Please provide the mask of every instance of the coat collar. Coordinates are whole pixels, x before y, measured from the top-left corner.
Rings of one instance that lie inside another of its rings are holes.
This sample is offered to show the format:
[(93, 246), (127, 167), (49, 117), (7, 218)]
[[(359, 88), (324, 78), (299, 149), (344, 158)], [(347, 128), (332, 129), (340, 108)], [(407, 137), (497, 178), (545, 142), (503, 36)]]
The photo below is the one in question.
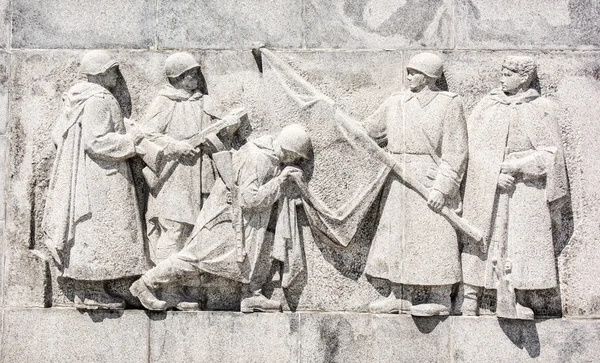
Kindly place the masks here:
[(425, 88), (419, 92), (413, 92), (409, 90), (407, 93), (406, 102), (413, 98), (416, 98), (419, 102), (422, 108), (428, 105), (439, 93), (437, 90), (432, 90), (428, 88)]
[(176, 88), (169, 84), (164, 87), (163, 89), (159, 91), (159, 95), (166, 97), (174, 101), (193, 101), (201, 99), (203, 95), (200, 91), (196, 90), (193, 94), (191, 94), (185, 90)]
[(85, 81), (87, 82), (81, 82), (72, 87), (66, 94), (66, 99), (69, 103), (70, 107), (75, 107), (81, 104), (90, 98), (96, 95), (111, 95), (110, 91), (103, 87), (97, 84)]
[(517, 95), (511, 96), (506, 95), (502, 90), (498, 88), (491, 91), (490, 96), (496, 101), (503, 104), (510, 105), (510, 104), (517, 105), (521, 104), (528, 103), (540, 97), (540, 95), (538, 91), (532, 88), (522, 93)]

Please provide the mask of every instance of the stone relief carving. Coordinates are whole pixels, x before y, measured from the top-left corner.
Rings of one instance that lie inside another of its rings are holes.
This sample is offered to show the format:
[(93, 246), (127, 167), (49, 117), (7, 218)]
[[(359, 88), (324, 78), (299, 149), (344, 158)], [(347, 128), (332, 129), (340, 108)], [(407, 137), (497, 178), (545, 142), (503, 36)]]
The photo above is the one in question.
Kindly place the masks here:
[[(532, 87), (536, 65), (529, 57), (509, 57), (503, 67), (502, 89), (494, 90), (478, 104), (466, 123), (460, 97), (435, 86), (444, 72), (441, 58), (428, 52), (413, 56), (406, 67), (409, 89), (390, 96), (371, 117), (359, 123), (337, 108), (334, 101), (325, 96), (270, 51), (263, 48), (253, 50), (262, 72), (263, 62), (273, 68), (287, 93), (305, 110), (318, 109), (334, 122), (338, 137), (371, 160), (372, 178), (350, 202), (337, 207), (322, 199), (314, 187), (307, 164), (322, 162), (323, 149), (313, 149), (315, 137), (323, 137), (321, 130), (291, 123), (275, 135), (245, 140), (251, 129), (246, 111), (237, 108), (221, 119), (213, 114), (197, 60), (189, 53), (174, 53), (166, 59), (165, 72), (168, 84), (160, 91), (140, 122), (125, 120), (112, 93), (118, 63), (105, 51), (89, 51), (80, 64), (89, 81), (76, 85), (66, 94), (64, 114), (55, 127), (56, 155), (43, 222), (49, 248), (64, 277), (78, 281), (75, 305), (82, 308), (122, 309), (124, 300), (107, 292), (109, 285), (120, 279), (140, 276), (129, 289), (148, 310), (201, 310), (204, 297), (202, 287), (206, 276), (216, 276), (242, 284), (240, 307), (242, 312), (281, 311), (281, 302), (262, 291), (278, 266), (281, 284), (286, 289), (300, 272), (307, 270), (297, 213), (304, 213), (314, 234), (343, 248), (351, 243), (375, 201), (379, 201), (379, 212), (363, 274), (391, 285), (389, 296), (368, 305), (373, 313), (409, 313), (415, 316), (443, 316), (452, 313), (452, 289), (464, 281), (463, 315), (476, 315), (483, 288), (498, 290), (498, 317), (532, 319), (533, 311), (527, 307), (528, 291), (553, 288), (557, 282), (552, 241), (552, 216), (569, 191), (553, 106)], [(137, 205), (134, 181), (127, 161), (137, 155), (145, 162), (144, 177), (149, 190), (145, 226)]]
[[(452, 285), (460, 281), (461, 275), (457, 234), (452, 225), (437, 213), (444, 206), (459, 211), (461, 203), (459, 189), (467, 159), (467, 130), (460, 99), (455, 94), (438, 90), (435, 82), (442, 74), (442, 61), (436, 54), (422, 53), (411, 58), (407, 66), (409, 90), (392, 96), (363, 124), (370, 136), (387, 149), (397, 162), (404, 164), (405, 173), (410, 175), (430, 191), (426, 203), (417, 192), (401, 183), (400, 177), (391, 177), (382, 200), (381, 214), (367, 262), (365, 273), (373, 277), (386, 279), (394, 286), (388, 299), (371, 303), (370, 308), (371, 312), (384, 313), (408, 312), (417, 316), (449, 315), (450, 310)], [(416, 295), (410, 291), (417, 286), (427, 286), (429, 298), (426, 303), (413, 304)]]
[(81, 62), (81, 72), (87, 76), (87, 81), (76, 84), (65, 94), (63, 113), (56, 124), (53, 133), (53, 139), (57, 147), (57, 154), (52, 171), (43, 224), (46, 235), (46, 244), (62, 272), (62, 276), (79, 282), (75, 298), (75, 305), (86, 308), (124, 308), (124, 302), (121, 298), (108, 294), (105, 285), (122, 278), (139, 275), (149, 267), (144, 240), (142, 220), (138, 208), (128, 160), (135, 156), (144, 138), (140, 130), (133, 128), (127, 133), (118, 102), (109, 90), (116, 86), (118, 62), (107, 52), (98, 50), (86, 53)]
[[(138, 297), (144, 306), (151, 310), (165, 310), (167, 303), (158, 299), (152, 291), (162, 286), (176, 284), (184, 278), (199, 279), (201, 274), (208, 273), (243, 283), (242, 312), (265, 311), (281, 311), (281, 303), (264, 296), (261, 291), (269, 276), (272, 258), (277, 256), (276, 250), (282, 242), (280, 228), (296, 229), (294, 216), (296, 203), (289, 199), (285, 189), (302, 178), (302, 170), (293, 165), (309, 157), (311, 145), (308, 133), (299, 125), (291, 125), (284, 128), (276, 137), (264, 136), (248, 143), (235, 152), (224, 151), (214, 155), (214, 160), (222, 179), (218, 179), (197, 220), (190, 239), (184, 248), (161, 262), (135, 282), (131, 288), (132, 294)], [(273, 216), (276, 216), (275, 236), (269, 236), (269, 224)], [(272, 205), (280, 201), (278, 217)]]
[(483, 287), (497, 290), (497, 313), (499, 317), (531, 320), (534, 316), (533, 311), (527, 305), (528, 294), (533, 290), (551, 289), (557, 285), (557, 280), (552, 231), (553, 210), (558, 211), (568, 194), (567, 178), (558, 125), (556, 107), (548, 100), (542, 97), (532, 84), (536, 76), (536, 63), (531, 57), (513, 56), (506, 59), (502, 67), (501, 88), (493, 90), (479, 102), (473, 111), (468, 123), (469, 139), (469, 168), (464, 197), (464, 214), (484, 231), (485, 238), (483, 244), (467, 239), (462, 255), (464, 290), (463, 314), (476, 316), (478, 308), (477, 301)]
[[(239, 130), (241, 121), (245, 116), (244, 110), (238, 110), (222, 120), (207, 112), (208, 96), (204, 94), (202, 77), (199, 71), (200, 65), (191, 54), (182, 52), (170, 55), (165, 62), (165, 74), (170, 82), (160, 90), (158, 95), (150, 106), (143, 122), (144, 136), (151, 146), (142, 157), (147, 166), (142, 172), (150, 190), (148, 196), (148, 208), (146, 216), (150, 256), (155, 265), (181, 250), (190, 236), (203, 204), (210, 192), (217, 176), (215, 168), (209, 156), (212, 153), (239, 147)], [(194, 300), (184, 291), (198, 284), (190, 280), (191, 286), (171, 287), (163, 291), (164, 299), (179, 307), (188, 309), (196, 307), (197, 303), (189, 300)]]

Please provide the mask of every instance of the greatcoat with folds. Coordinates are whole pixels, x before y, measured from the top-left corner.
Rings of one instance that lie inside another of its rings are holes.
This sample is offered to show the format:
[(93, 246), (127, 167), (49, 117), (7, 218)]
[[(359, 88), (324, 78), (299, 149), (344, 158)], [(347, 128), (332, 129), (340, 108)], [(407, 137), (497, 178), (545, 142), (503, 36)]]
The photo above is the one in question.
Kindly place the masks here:
[[(368, 134), (387, 150), (398, 162), (404, 165), (406, 171), (427, 188), (438, 190), (444, 194), (449, 208), (457, 209), (460, 205), (459, 188), (466, 164), (467, 150), (467, 135), (462, 103), (457, 95), (449, 92), (427, 90), (418, 93), (404, 92), (392, 95), (364, 124)], [(388, 280), (394, 283), (417, 285), (447, 285), (460, 281), (461, 275), (457, 234), (445, 218), (431, 210), (423, 198), (400, 182), (398, 177), (392, 174), (384, 190), (380, 207), (380, 218), (367, 261), (365, 273), (371, 276)]]
[(82, 82), (72, 87), (65, 96), (65, 111), (55, 126), (53, 136), (57, 149), (44, 214), (43, 226), (47, 238), (46, 243), (54, 257), (63, 269), (63, 276), (81, 280), (107, 280), (140, 275), (148, 269), (147, 253), (144, 243), (142, 223), (138, 208), (131, 170), (127, 160), (136, 154), (134, 141), (126, 132), (118, 102), (108, 90), (94, 83)]
[[(513, 287), (519, 289), (543, 289), (556, 287), (557, 281), (550, 209), (551, 204), (560, 200), (568, 194), (567, 178), (555, 107), (551, 102), (543, 98), (533, 88), (515, 97), (509, 97), (497, 88), (481, 100), (473, 111), (468, 121), (469, 141), (469, 166), (466, 180), (464, 200), (464, 217), (485, 233), (484, 246), (467, 238), (462, 255), (463, 279), (466, 284), (496, 288), (497, 281), (493, 269), (493, 260), (509, 259), (512, 268), (511, 279)], [(500, 190), (497, 185), (503, 160), (521, 164), (521, 172), (515, 176), (515, 190), (507, 193)], [(499, 256), (498, 243), (506, 243), (507, 256)]]
[[(261, 285), (265, 282), (271, 266), (272, 259), (281, 260), (285, 265), (282, 285), (287, 288), (304, 269), (302, 247), (295, 215), (296, 204), (287, 197), (279, 181), (274, 178), (281, 173), (281, 166), (273, 147), (273, 137), (265, 136), (249, 142), (233, 153), (232, 166), (234, 173), (234, 181), (237, 186), (239, 206), (242, 215), (241, 219), (245, 257), (240, 263), (236, 241), (236, 233), (233, 227), (230, 199), (226, 196), (230, 192), (221, 178), (217, 179), (211, 193), (199, 215), (188, 244), (180, 251), (160, 263), (144, 276), (145, 282), (151, 286), (158, 286), (177, 282), (180, 276), (187, 275), (191, 277), (205, 272), (244, 283), (252, 283)], [(279, 208), (275, 211), (274, 206), (279, 201)]]
[[(163, 218), (182, 223), (194, 225), (203, 204), (203, 196), (207, 197), (215, 181), (215, 171), (209, 156), (205, 153), (200, 153), (197, 158), (187, 163), (178, 163), (172, 172), (156, 190), (150, 190), (146, 220), (151, 221), (155, 218)], [(169, 85), (164, 87), (149, 108), (143, 126), (144, 131), (149, 134), (147, 138), (161, 147), (191, 138), (210, 125), (212, 119), (204, 110), (206, 97), (199, 92), (190, 94), (184, 90)]]

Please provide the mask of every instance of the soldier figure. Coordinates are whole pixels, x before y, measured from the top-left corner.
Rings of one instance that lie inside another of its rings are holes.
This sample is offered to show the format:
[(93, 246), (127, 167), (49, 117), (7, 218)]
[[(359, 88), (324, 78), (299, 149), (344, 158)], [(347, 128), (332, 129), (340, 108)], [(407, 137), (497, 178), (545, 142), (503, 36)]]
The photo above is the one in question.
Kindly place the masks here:
[(188, 244), (179, 252), (167, 258), (145, 274), (130, 289), (133, 295), (138, 297), (144, 306), (151, 310), (165, 310), (168, 303), (157, 298), (156, 289), (180, 283), (181, 279), (199, 279), (204, 272), (244, 283), (241, 307), (242, 312), (265, 311), (278, 311), (282, 308), (280, 302), (268, 299), (261, 292), (262, 286), (267, 282), (272, 262), (273, 237), (267, 228), (272, 217), (274, 205), (282, 195), (285, 186), (302, 177), (301, 169), (291, 166), (310, 156), (311, 144), (307, 131), (299, 125), (288, 125), (275, 137), (265, 136), (249, 142), (237, 151), (212, 156), (223, 179), (218, 179), (198, 218)]
[(501, 88), (493, 90), (478, 103), (468, 121), (469, 141), (469, 165), (464, 198), (464, 216), (484, 232), (484, 245), (466, 238), (462, 256), (464, 293), (463, 315), (476, 315), (478, 311), (478, 299), (483, 287), (498, 290), (497, 314), (501, 317), (532, 320), (534, 316), (532, 309), (526, 306), (527, 291), (554, 288), (557, 284), (557, 280), (552, 233), (551, 207), (568, 195), (568, 189), (565, 166), (555, 108), (551, 102), (541, 97), (531, 84), (536, 76), (536, 63), (531, 57), (513, 56), (507, 58), (502, 67)]
[[(206, 97), (201, 90), (200, 65), (190, 53), (175, 53), (167, 58), (165, 65), (165, 72), (169, 82), (160, 92), (151, 105), (146, 115), (143, 126), (147, 138), (159, 146), (161, 150), (159, 155), (146, 156), (144, 160), (151, 170), (146, 169), (143, 174), (152, 176), (148, 179), (150, 190), (146, 217), (148, 224), (148, 236), (150, 243), (150, 252), (153, 262), (158, 263), (181, 249), (189, 236), (203, 204), (214, 182), (215, 172), (208, 154), (197, 149), (186, 141), (208, 127), (214, 118), (205, 112), (204, 105)], [(161, 170), (166, 160), (177, 160), (168, 171)], [(223, 145), (213, 134), (211, 139), (218, 147)]]
[[(436, 86), (436, 81), (442, 74), (442, 61), (436, 54), (422, 53), (411, 58), (407, 66), (409, 90), (392, 95), (384, 103), (364, 124), (369, 135), (382, 146), (386, 148), (408, 173), (430, 190), (428, 200), (424, 200), (413, 190), (402, 184), (396, 176), (391, 176), (383, 195), (380, 219), (367, 261), (365, 273), (373, 277), (388, 280), (391, 284), (392, 290), (388, 298), (370, 304), (370, 311), (378, 313), (410, 313), (416, 316), (449, 315), (452, 285), (460, 281), (461, 274), (457, 233), (447, 220), (437, 213), (444, 206), (457, 210), (460, 205), (459, 188), (466, 164), (467, 152), (467, 134), (461, 99), (456, 94), (439, 90)], [(417, 304), (416, 289), (428, 290), (428, 300)]]
[(143, 229), (128, 159), (136, 155), (144, 141), (140, 131), (134, 128), (127, 134), (118, 102), (110, 92), (116, 85), (118, 73), (118, 63), (109, 53), (99, 50), (86, 52), (81, 62), (81, 70), (87, 77), (87, 81), (76, 84), (66, 93), (64, 113), (53, 129), (53, 139), (57, 147), (44, 214), (43, 227), (47, 237), (46, 243), (64, 277), (76, 280), (75, 302), (78, 307), (92, 309), (117, 309), (125, 307), (123, 299), (109, 294), (105, 288), (110, 281), (143, 274), (149, 267), (144, 242)]

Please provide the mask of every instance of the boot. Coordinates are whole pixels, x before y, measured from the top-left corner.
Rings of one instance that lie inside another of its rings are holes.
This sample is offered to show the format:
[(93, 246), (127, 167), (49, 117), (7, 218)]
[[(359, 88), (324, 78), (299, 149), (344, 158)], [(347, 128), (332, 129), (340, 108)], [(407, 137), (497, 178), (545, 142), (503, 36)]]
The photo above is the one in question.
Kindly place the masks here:
[(478, 300), (480, 288), (472, 285), (464, 284), (463, 286), (464, 290), (463, 301), (461, 310), (463, 316), (478, 316)]
[(451, 285), (444, 285), (440, 286), (432, 286), (430, 289), (429, 298), (429, 302), (411, 306), (410, 315), (424, 317), (437, 316), (446, 316), (450, 314), (451, 298), (450, 299), (451, 289)]
[(197, 302), (193, 302), (184, 301), (177, 303), (177, 304), (175, 308), (180, 311), (200, 311), (200, 304)]
[(181, 311), (200, 311), (200, 305), (198, 301), (191, 296), (186, 292), (186, 288), (182, 286), (166, 286), (160, 294), (160, 299), (166, 302), (168, 308), (174, 308)]
[(369, 310), (371, 313), (384, 314), (388, 314), (409, 313), (411, 305), (410, 301), (403, 299), (399, 299), (392, 293), (385, 299), (373, 302), (369, 304)]
[(524, 306), (517, 302), (516, 305), (516, 310), (517, 316), (516, 318), (520, 320), (534, 320), (534, 313), (532, 309), (528, 307)]
[(252, 295), (241, 300), (240, 308), (241, 312), (245, 313), (260, 312), (281, 312), (282, 308), (280, 302), (278, 301), (266, 298), (263, 294), (256, 295)]
[(119, 310), (125, 308), (125, 301), (118, 297), (112, 296), (107, 293), (103, 291), (90, 291), (82, 293), (76, 293), (74, 301), (76, 308), (90, 310)]
[(143, 306), (149, 310), (158, 311), (164, 311), (168, 304), (164, 301), (157, 299), (153, 293), (148, 287), (141, 277), (133, 283), (129, 290), (130, 290), (131, 294), (139, 299)]

